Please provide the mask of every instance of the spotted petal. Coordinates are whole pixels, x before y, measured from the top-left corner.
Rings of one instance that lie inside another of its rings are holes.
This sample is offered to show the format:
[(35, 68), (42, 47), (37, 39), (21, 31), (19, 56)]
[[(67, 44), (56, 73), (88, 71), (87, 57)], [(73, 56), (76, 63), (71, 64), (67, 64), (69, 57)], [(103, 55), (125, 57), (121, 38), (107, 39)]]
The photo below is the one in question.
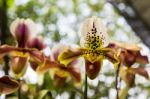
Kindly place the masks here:
[(81, 38), (80, 43), (81, 47), (85, 48), (89, 48), (91, 49), (95, 48), (106, 47), (108, 44), (109, 43), (108, 36), (105, 26), (102, 24), (101, 19), (96, 17), (91, 17), (93, 18), (89, 18), (84, 21), (82, 28), (81, 34)]

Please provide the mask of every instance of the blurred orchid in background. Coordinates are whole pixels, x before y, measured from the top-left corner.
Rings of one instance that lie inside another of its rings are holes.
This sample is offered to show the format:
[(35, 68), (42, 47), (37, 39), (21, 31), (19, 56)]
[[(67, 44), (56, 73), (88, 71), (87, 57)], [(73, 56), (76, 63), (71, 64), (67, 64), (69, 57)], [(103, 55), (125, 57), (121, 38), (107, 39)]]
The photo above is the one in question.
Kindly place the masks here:
[(45, 60), (44, 64), (43, 64), (37, 68), (37, 72), (40, 73), (44, 73), (48, 71), (49, 71), (49, 72), (51, 76), (54, 80), (55, 85), (59, 86), (63, 86), (70, 78), (74, 80), (74, 82), (75, 86), (79, 86), (81, 82), (81, 72), (79, 66), (78, 67), (79, 60), (76, 59), (74, 60), (70, 63), (66, 65), (65, 64), (61, 64), (58, 59), (58, 56), (67, 48), (69, 48), (69, 46), (64, 44), (56, 44), (52, 49), (51, 55), (48, 59), (48, 56)]
[[(16, 41), (16, 47), (14, 46), (4, 45), (0, 46), (0, 48), (1, 58), (6, 55), (10, 55), (11, 57), (10, 61), (11, 68), (16, 77), (18, 78), (22, 76), (23, 76), (26, 71), (27, 67), (27, 61), (30, 60), (38, 62), (41, 62), (43, 58), (43, 54), (39, 51), (38, 50), (40, 47), (40, 51), (44, 46), (45, 45), (41, 42), (35, 39), (32, 38), (36, 36), (37, 33), (36, 28), (36, 27), (35, 23), (30, 19), (17, 19), (13, 22), (12, 23), (10, 27), (10, 30), (12, 34)], [(36, 41), (31, 41), (31, 40), (35, 40)], [(37, 43), (39, 44), (36, 44)], [(36, 48), (37, 47), (39, 48)]]
[(0, 77), (0, 93), (3, 94), (10, 94), (14, 92), (19, 88), (19, 84), (15, 79), (11, 78), (8, 76), (2, 76), (4, 77)]
[[(112, 52), (108, 53), (113, 55), (113, 52), (114, 54), (116, 50), (120, 49), (119, 59), (120, 61), (119, 73), (122, 80), (125, 81), (126, 85), (120, 92), (119, 97), (119, 98), (123, 99), (127, 99), (126, 98), (129, 88), (134, 86), (135, 84), (135, 75), (137, 74), (142, 76), (146, 78), (147, 80), (149, 77), (148, 73), (144, 67), (141, 67), (141, 65), (145, 65), (149, 63), (148, 58), (149, 57), (141, 55), (141, 48), (134, 44), (129, 44), (125, 43), (113, 42), (115, 43), (110, 43), (108, 47), (112, 49)], [(139, 67), (134, 67), (132, 66), (136, 63), (140, 64), (139, 65)]]

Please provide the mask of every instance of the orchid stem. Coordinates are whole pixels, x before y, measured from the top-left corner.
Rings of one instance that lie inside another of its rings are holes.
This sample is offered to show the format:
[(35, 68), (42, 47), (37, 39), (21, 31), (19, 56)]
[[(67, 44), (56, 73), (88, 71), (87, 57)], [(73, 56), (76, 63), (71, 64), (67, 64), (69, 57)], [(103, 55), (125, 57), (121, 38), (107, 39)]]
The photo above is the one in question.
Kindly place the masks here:
[(120, 64), (119, 64), (117, 69), (116, 72), (116, 83), (115, 87), (117, 92), (116, 99), (119, 99), (119, 89), (118, 84), (120, 81), (119, 79), (118, 81), (119, 77)]
[(84, 95), (84, 99), (87, 99), (87, 94), (88, 88), (87, 90), (88, 85), (87, 80), (87, 74), (85, 72), (85, 84)]
[[(18, 93), (18, 99), (21, 99), (21, 86), (19, 86)], [(20, 83), (20, 79), (17, 81)], [(22, 84), (20, 84), (20, 85), (21, 85)]]

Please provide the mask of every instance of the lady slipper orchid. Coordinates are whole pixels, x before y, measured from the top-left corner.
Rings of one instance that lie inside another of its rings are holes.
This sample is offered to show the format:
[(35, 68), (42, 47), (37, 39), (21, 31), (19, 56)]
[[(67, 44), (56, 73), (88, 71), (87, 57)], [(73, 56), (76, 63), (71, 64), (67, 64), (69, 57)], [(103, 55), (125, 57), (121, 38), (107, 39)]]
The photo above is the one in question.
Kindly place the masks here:
[(52, 52), (50, 58), (46, 58), (45, 60), (45, 64), (42, 65), (37, 68), (37, 72), (40, 73), (44, 73), (48, 71), (49, 71), (52, 77), (53, 79), (54, 77), (54, 81), (56, 85), (64, 85), (67, 80), (67, 79), (72, 78), (74, 79), (75, 85), (79, 85), (81, 81), (81, 74), (80, 70), (77, 66), (78, 62), (79, 62), (78, 60), (74, 60), (66, 66), (63, 63), (62, 65), (58, 59), (58, 57), (67, 46), (63, 44), (58, 44), (52, 48)]
[[(27, 43), (27, 47), (30, 48), (34, 48), (40, 51), (42, 51), (45, 47), (46, 49), (46, 46), (43, 41), (42, 37), (34, 37), (34, 38), (28, 41)], [(39, 63), (36, 63), (38, 62), (34, 60), (30, 60), (30, 64), (32, 68), (32, 69), (36, 71), (36, 70), (39, 65)]]
[(119, 73), (121, 77), (121, 79), (125, 81), (126, 85), (127, 86), (123, 88), (120, 93), (120, 97), (122, 97), (122, 99), (125, 99), (126, 96), (129, 89), (129, 88), (133, 86), (135, 81), (135, 75), (138, 74), (148, 79), (149, 78), (148, 73), (145, 69), (144, 67), (137, 67), (135, 68), (131, 66), (135, 63), (142, 64), (144, 65), (148, 63), (148, 57), (146, 56), (142, 56), (140, 52), (141, 48), (136, 45), (123, 43), (113, 42), (115, 43), (110, 43), (108, 47), (109, 48), (110, 48), (113, 50), (108, 54), (113, 55), (114, 51), (120, 49), (120, 53), (118, 57), (119, 57), (120, 63), (120, 69), (119, 67), (120, 72)]
[(15, 48), (15, 46), (4, 45), (0, 46), (0, 58), (3, 58), (3, 56), (8, 55), (10, 55), (11, 61), (10, 59), (11, 63), (10, 61), (11, 68), (14, 73), (16, 76), (17, 77), (22, 77), (25, 72), (27, 67), (27, 63), (28, 59), (33, 60), (40, 62), (41, 62), (43, 58), (43, 54), (38, 51), (37, 49), (33, 48), (27, 48), (27, 42), (33, 38), (33, 34), (34, 35), (38, 33), (34, 30), (36, 30), (35, 26), (36, 27), (33, 21), (29, 19), (17, 19), (13, 22), (12, 23), (10, 27), (10, 30), (13, 36), (16, 40), (17, 43)]
[[(105, 58), (110, 59), (107, 53), (112, 50), (108, 48), (105, 47), (109, 44), (109, 40), (107, 32), (105, 27), (102, 23), (100, 19), (96, 17), (91, 17), (93, 18), (89, 18), (84, 21), (82, 29), (80, 44), (81, 47), (76, 50), (66, 49), (59, 57), (60, 62), (66, 64), (68, 64), (72, 60), (80, 56), (82, 56), (84, 57), (86, 62), (85, 61), (87, 75), (90, 79), (94, 79), (98, 74), (100, 70), (102, 63)], [(117, 62), (116, 66), (118, 63), (118, 62), (117, 58), (113, 56), (111, 59), (113, 60), (113, 63)]]

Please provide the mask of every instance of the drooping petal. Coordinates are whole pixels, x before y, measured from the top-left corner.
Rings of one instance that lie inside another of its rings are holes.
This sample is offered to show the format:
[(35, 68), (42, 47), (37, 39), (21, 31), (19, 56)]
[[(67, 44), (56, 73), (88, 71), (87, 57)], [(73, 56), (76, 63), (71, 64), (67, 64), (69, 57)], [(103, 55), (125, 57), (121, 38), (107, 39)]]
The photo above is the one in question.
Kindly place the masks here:
[(27, 47), (30, 48), (35, 48), (39, 50), (43, 50), (46, 46), (44, 43), (42, 38), (40, 37), (37, 37), (33, 38), (27, 42)]
[(27, 67), (27, 61), (28, 59), (27, 58), (17, 57), (12, 57), (11, 60), (11, 65), (10, 63), (11, 67), (11, 68), (14, 74), (18, 77), (19, 77), (23, 76), (26, 71)]
[(20, 48), (15, 47), (13, 46), (4, 45), (0, 46), (0, 59), (1, 59), (6, 55), (8, 55), (12, 57), (18, 57), (25, 58), (29, 58), (30, 61), (33, 61), (39, 64), (40, 63), (44, 62), (44, 57), (43, 53), (37, 50), (38, 49)]
[(113, 63), (115, 68), (116, 69), (117, 69), (119, 64), (120, 64), (119, 55), (118, 56), (119, 51), (115, 50), (115, 52), (112, 48), (111, 50), (104, 54), (105, 58), (106, 59)]
[(142, 56), (140, 52), (137, 52), (136, 61), (137, 63), (144, 64), (148, 64), (149, 63), (148, 58), (147, 56)]
[(46, 59), (44, 63), (43, 61), (43, 64), (39, 65), (36, 69), (36, 72), (40, 74), (44, 73), (48, 71), (50, 70), (48, 69), (57, 68), (62, 67), (60, 66), (62, 65), (56, 62), (52, 61), (51, 61), (48, 59)]
[(128, 72), (128, 68), (124, 66), (121, 66), (120, 68), (120, 72), (119, 73), (121, 77), (122, 80), (125, 81), (126, 84), (131, 87), (132, 86), (134, 85), (135, 78), (135, 74), (134, 74), (130, 72)]
[(0, 78), (0, 94), (10, 94), (14, 92), (19, 88), (19, 84), (16, 80), (12, 79), (11, 78), (7, 76), (4, 76)]
[(77, 60), (74, 60), (70, 63), (68, 67), (67, 66), (69, 73), (70, 71), (70, 74), (74, 80), (74, 82), (75, 86), (79, 86), (81, 82), (81, 72), (79, 67), (77, 67), (79, 60), (75, 59)]
[(3, 45), (1, 46), (0, 47), (0, 58), (2, 58), (6, 55), (12, 51), (14, 51), (15, 48), (7, 45)]
[(146, 68), (140, 67), (136, 68), (129, 68), (128, 72), (132, 73), (133, 74), (138, 74), (148, 79), (149, 78), (148, 73), (145, 69)]
[(66, 66), (75, 59), (84, 54), (82, 50), (80, 49), (71, 49), (69, 48), (64, 51), (65, 52), (60, 53), (60, 56), (59, 54), (58, 59), (60, 63), (65, 65)]
[(86, 63), (85, 64), (87, 76), (91, 79), (95, 79), (99, 73), (100, 70), (102, 65), (102, 60), (99, 60), (93, 63), (92, 63), (87, 60), (86, 59)]
[(91, 18), (89, 18), (84, 21), (82, 28), (81, 34), (81, 38), (80, 43), (81, 47), (85, 48), (94, 49), (98, 48), (105, 47), (107, 46), (109, 42), (108, 37), (108, 35), (105, 27), (102, 23), (100, 19), (101, 18), (93, 17)]
[(137, 44), (130, 43), (120, 42), (114, 41), (110, 44), (114, 44), (117, 48), (118, 47), (128, 50), (133, 51), (140, 51), (142, 49), (138, 46), (137, 45)]

